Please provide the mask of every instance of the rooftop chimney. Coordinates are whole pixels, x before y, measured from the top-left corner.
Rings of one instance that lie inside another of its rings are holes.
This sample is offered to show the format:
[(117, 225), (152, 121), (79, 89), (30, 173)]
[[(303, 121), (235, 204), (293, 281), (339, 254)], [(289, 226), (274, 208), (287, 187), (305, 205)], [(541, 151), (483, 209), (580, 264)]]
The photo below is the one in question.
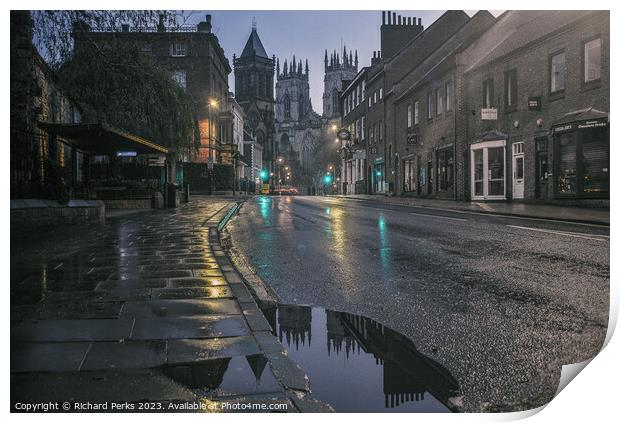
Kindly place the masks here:
[(160, 32), (165, 32), (166, 30), (164, 23), (164, 14), (160, 14), (159, 17), (159, 22), (157, 26), (157, 31)]
[(211, 20), (211, 16), (212, 15), (208, 14), (206, 16), (206, 20), (203, 22), (198, 23), (197, 29), (199, 33), (200, 32), (210, 33), (212, 28)]
[(122, 32), (129, 32), (129, 24), (122, 24), (121, 27)]

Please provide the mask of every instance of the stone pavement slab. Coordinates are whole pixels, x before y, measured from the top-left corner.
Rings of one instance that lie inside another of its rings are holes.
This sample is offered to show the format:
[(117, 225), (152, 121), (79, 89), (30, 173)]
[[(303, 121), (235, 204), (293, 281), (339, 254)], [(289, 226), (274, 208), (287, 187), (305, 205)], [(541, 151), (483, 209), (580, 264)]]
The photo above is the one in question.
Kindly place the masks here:
[(49, 342), (33, 343), (11, 342), (11, 372), (51, 372), (78, 371), (90, 347), (91, 342)]
[(136, 369), (157, 367), (166, 364), (166, 341), (159, 340), (157, 341), (136, 341), (114, 342), (99, 342), (93, 343), (80, 369), (85, 371), (92, 370), (119, 369)]
[(238, 316), (184, 316), (180, 317), (168, 317), (137, 319), (130, 339), (137, 340), (162, 339), (205, 338), (211, 338), (227, 336), (242, 336), (250, 333), (242, 317)]
[(75, 319), (73, 320), (52, 320), (24, 321), (18, 324), (11, 329), (11, 340), (25, 342), (62, 342), (85, 341), (114, 341), (129, 338), (134, 323), (132, 319)]
[(176, 300), (131, 301), (124, 304), (120, 317), (125, 318), (164, 317), (173, 316), (188, 316), (209, 315), (240, 314), (241, 311), (237, 303), (234, 299), (178, 299)]
[(169, 364), (188, 363), (214, 358), (219, 358), (237, 356), (246, 356), (260, 353), (260, 349), (253, 336), (238, 336), (238, 337), (203, 339), (192, 339), (170, 340), (168, 343), (168, 353), (167, 355)]

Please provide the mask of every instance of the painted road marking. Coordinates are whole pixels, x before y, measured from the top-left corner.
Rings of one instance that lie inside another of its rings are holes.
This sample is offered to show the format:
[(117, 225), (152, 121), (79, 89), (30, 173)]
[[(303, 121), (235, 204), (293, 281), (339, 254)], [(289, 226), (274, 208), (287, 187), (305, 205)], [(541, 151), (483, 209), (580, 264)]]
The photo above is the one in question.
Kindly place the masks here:
[(410, 212), (410, 214), (415, 215), (428, 217), (437, 218), (447, 219), (451, 220), (462, 221), (467, 221), (467, 219), (450, 217), (437, 215), (427, 214), (420, 213)]
[(608, 240), (609, 236), (603, 235), (597, 235), (587, 236), (587, 234), (571, 232), (560, 231), (550, 230), (535, 228), (526, 227), (513, 225), (507, 225), (508, 227), (527, 230), (552, 234), (568, 236), (572, 237), (588, 239), (592, 240), (603, 241), (603, 242)]

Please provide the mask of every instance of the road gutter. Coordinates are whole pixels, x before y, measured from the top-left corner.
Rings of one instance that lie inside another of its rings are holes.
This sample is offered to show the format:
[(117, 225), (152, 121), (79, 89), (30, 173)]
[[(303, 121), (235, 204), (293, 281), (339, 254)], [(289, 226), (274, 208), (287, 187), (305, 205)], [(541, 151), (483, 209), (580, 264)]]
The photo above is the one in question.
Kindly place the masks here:
[[(308, 377), (298, 364), (288, 357), (288, 353), (274, 334), (271, 326), (265, 317), (263, 310), (265, 306), (272, 308), (276, 306), (275, 297), (260, 295), (264, 298), (257, 297), (257, 290), (253, 288), (239, 271), (227, 253), (227, 249), (223, 248), (221, 235), (226, 225), (237, 212), (241, 206), (243, 202), (237, 202), (222, 209), (205, 222), (205, 226), (209, 226), (209, 242), (216, 260), (226, 279), (241, 309), (246, 322), (261, 351), (268, 361), (271, 369), (277, 380), (283, 387), (287, 397), (294, 405), (299, 412), (334, 412), (333, 408), (329, 405), (312, 397)], [(230, 238), (228, 234), (225, 241), (230, 244)]]

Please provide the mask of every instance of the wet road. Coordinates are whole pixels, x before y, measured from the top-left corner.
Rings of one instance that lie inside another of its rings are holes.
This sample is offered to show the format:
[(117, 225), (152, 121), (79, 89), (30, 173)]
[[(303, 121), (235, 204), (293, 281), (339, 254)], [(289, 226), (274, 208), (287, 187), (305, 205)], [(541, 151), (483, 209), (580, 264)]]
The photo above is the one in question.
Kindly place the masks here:
[(609, 229), (594, 226), (381, 204), (372, 202), (321, 197), (257, 197), (246, 202), (228, 227), (234, 246), (272, 288), (283, 303), (311, 305), (367, 317), (406, 336), (420, 353), (443, 366), (458, 382), (460, 411), (509, 411), (533, 408), (548, 402), (557, 389), (562, 365), (582, 361), (596, 355), (605, 338), (609, 304)]

